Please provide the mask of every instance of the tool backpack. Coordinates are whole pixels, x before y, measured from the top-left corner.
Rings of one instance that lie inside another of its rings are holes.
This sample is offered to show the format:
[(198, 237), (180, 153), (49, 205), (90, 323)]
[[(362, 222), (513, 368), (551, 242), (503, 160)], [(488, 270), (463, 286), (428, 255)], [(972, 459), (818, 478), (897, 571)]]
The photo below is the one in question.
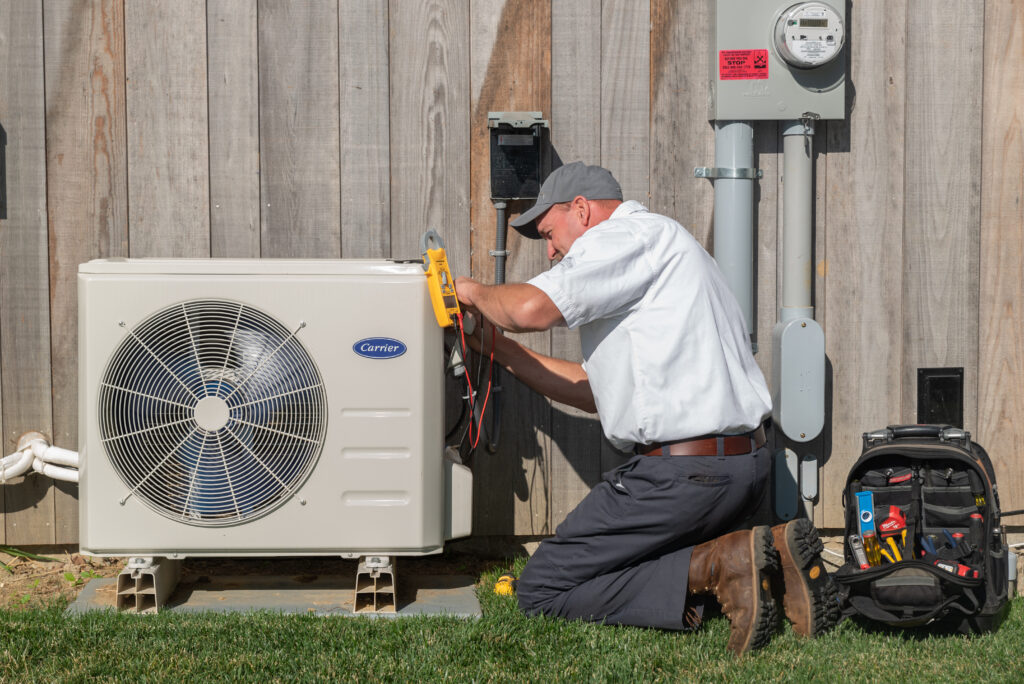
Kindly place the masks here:
[(962, 429), (936, 425), (893, 426), (864, 434), (862, 454), (848, 474), (842, 499), (845, 510), (844, 565), (835, 573), (845, 614), (904, 628), (928, 624), (941, 631), (968, 633), (996, 630), (1009, 608), (1007, 593), (1008, 550), (1002, 528), (995, 476), (988, 454)]

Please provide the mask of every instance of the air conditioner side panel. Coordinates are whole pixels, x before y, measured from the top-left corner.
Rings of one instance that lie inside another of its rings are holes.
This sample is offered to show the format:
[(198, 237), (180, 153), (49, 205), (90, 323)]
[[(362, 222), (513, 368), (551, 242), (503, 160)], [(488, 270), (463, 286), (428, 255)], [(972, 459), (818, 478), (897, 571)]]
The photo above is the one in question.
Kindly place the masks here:
[[(211, 555), (293, 553), (355, 553), (362, 550), (413, 554), (435, 552), (443, 546), (445, 529), (443, 430), (442, 334), (435, 321), (421, 272), (404, 275), (211, 275), (80, 274), (80, 444), (84, 445), (81, 481), (81, 546), (97, 554)], [(229, 299), (259, 308), (293, 331), (306, 324), (297, 334), (324, 377), (328, 404), (328, 426), (324, 448), (315, 469), (293, 498), (263, 517), (227, 527), (201, 527), (172, 520), (153, 511), (131, 493), (109, 463), (99, 436), (96, 398), (107, 361), (130, 327), (168, 305), (199, 298)], [(357, 356), (352, 345), (368, 336), (401, 339), (408, 351), (395, 359), (370, 359)]]

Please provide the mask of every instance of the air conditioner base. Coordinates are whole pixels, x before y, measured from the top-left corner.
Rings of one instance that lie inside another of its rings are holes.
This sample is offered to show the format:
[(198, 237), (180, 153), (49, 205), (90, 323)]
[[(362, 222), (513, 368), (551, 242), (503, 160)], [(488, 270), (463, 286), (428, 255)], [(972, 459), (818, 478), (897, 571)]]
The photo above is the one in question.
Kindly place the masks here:
[[(445, 615), (467, 618), (480, 618), (481, 610), (474, 588), (475, 578), (468, 575), (418, 575), (407, 569), (403, 572), (397, 604), (392, 611), (356, 612), (354, 603), (355, 587), (355, 573), (340, 575), (240, 575), (236, 574), (189, 576), (185, 572), (175, 591), (160, 606), (161, 610), (176, 613), (212, 612), (223, 613), (265, 611), (298, 614), (361, 616), (389, 619), (417, 615)], [(117, 595), (116, 578), (95, 578), (88, 581), (77, 598), (67, 609), (68, 614), (82, 614), (94, 611), (110, 611), (114, 609)]]
[(115, 606), (117, 610), (142, 614), (158, 612), (167, 602), (174, 591), (180, 578), (181, 561), (168, 558), (132, 557), (116, 579), (116, 593)]

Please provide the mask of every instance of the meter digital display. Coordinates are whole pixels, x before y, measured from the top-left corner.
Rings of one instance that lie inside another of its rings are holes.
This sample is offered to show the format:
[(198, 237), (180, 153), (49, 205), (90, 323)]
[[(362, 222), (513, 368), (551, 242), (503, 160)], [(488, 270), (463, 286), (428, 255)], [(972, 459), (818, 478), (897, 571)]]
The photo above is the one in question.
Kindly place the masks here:
[(800, 69), (810, 69), (824, 65), (837, 58), (841, 52), (845, 41), (845, 29), (842, 15), (833, 7), (823, 2), (801, 2), (791, 6), (783, 11), (777, 20), (774, 33), (774, 45), (777, 53), (787, 63)]

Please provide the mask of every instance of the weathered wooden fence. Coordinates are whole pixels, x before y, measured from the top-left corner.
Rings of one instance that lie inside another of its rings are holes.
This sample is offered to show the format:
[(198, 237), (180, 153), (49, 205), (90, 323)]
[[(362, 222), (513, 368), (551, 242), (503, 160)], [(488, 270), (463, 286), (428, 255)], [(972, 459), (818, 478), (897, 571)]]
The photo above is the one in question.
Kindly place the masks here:
[[(78, 442), (75, 272), (79, 262), (102, 256), (417, 257), (419, 233), (431, 226), (443, 232), (455, 271), (491, 280), (495, 216), (488, 195), (487, 111), (540, 110), (550, 119), (554, 150), (562, 161), (582, 159), (612, 168), (628, 195), (678, 219), (710, 248), (712, 188), (691, 171), (713, 161), (713, 131), (706, 119), (710, 6), (703, 0), (22, 0), (0, 3), (0, 409), (4, 454), (29, 428), (51, 433), (58, 445), (74, 448)], [(1024, 506), (1024, 258), (1024, 133), (1024, 2), (1014, 0), (853, 0), (849, 14), (849, 118), (820, 125), (816, 139), (816, 314), (825, 331), (830, 371), (828, 425), (813, 447), (825, 462), (815, 520), (826, 528), (841, 525), (838, 483), (857, 454), (862, 430), (915, 420), (917, 368), (958, 365), (965, 369), (965, 423), (995, 457), (1004, 503)], [(541, 534), (551, 531), (617, 455), (604, 443), (595, 421), (506, 381), (501, 448), (475, 458), (477, 534)], [(767, 372), (777, 303), (781, 195), (780, 130), (775, 122), (756, 125), (758, 165), (765, 172), (757, 194), (758, 358)], [(77, 489), (32, 476), (0, 487), (0, 544), (76, 543)], [(547, 266), (542, 247), (511, 235), (508, 278), (522, 280)], [(539, 351), (578, 356), (577, 336), (563, 330), (522, 336)]]

